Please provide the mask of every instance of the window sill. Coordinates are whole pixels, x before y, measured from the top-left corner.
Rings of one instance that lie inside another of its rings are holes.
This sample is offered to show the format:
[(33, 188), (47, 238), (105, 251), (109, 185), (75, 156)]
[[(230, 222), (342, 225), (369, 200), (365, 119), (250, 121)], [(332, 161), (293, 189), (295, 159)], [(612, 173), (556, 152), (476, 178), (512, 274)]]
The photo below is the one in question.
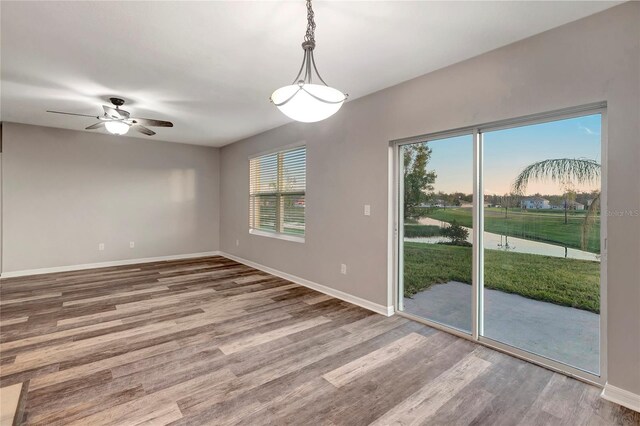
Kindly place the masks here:
[(272, 238), (279, 239), (292, 242), (303, 243), (305, 242), (305, 237), (279, 233), (259, 230), (257, 229), (250, 229), (249, 232), (250, 234), (260, 236)]

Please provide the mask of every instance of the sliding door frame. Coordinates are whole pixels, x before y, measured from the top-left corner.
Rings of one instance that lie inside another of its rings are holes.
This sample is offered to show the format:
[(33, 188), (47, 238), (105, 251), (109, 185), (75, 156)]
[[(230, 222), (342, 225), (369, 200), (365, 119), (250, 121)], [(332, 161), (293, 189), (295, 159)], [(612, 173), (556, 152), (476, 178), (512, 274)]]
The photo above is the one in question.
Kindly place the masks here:
[[(390, 180), (393, 189), (391, 215), (389, 222), (390, 232), (393, 237), (392, 263), (393, 271), (389, 285), (392, 289), (395, 312), (399, 315), (472, 341), (588, 383), (601, 387), (606, 383), (607, 375), (607, 208), (607, 170), (608, 134), (606, 102), (599, 102), (581, 106), (460, 128), (450, 131), (438, 132), (390, 141), (390, 155), (392, 163)], [(548, 358), (491, 339), (483, 336), (484, 288), (484, 252), (483, 235), (484, 231), (483, 134), (487, 132), (556, 121), (584, 116), (593, 114), (601, 114), (601, 181), (600, 232), (601, 252), (600, 277), (600, 376)], [(434, 321), (402, 311), (402, 300), (400, 296), (402, 288), (404, 218), (401, 210), (403, 199), (403, 174), (400, 148), (405, 145), (465, 135), (473, 135), (473, 181), (472, 234), (473, 238), (472, 283), (472, 330), (470, 334)]]
[(474, 128), (473, 135), (473, 180), (472, 233), (472, 252), (473, 254), (472, 263), (472, 333), (473, 339), (477, 341), (483, 333), (484, 327), (483, 313), (484, 305), (484, 244), (483, 240), (484, 232), (484, 188), (482, 180), (483, 174), (483, 141), (482, 134), (478, 128)]

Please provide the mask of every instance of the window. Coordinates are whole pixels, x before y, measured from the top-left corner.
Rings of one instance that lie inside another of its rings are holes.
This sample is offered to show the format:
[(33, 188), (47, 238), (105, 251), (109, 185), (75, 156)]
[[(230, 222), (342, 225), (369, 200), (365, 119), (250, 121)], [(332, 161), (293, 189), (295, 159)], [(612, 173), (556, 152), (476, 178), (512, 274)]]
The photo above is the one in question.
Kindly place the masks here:
[(306, 181), (306, 147), (302, 146), (255, 157), (250, 159), (250, 232), (255, 234), (271, 236), (279, 236), (289, 240), (302, 241), (305, 234), (305, 203)]

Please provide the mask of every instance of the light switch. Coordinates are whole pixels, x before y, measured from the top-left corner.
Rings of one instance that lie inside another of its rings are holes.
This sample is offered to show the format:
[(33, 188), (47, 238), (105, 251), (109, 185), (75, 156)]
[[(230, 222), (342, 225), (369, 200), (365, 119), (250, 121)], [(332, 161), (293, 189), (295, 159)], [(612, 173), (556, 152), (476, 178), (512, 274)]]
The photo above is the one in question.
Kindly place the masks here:
[(371, 206), (367, 204), (368, 205), (364, 205), (364, 215), (366, 216), (370, 216), (371, 214)]

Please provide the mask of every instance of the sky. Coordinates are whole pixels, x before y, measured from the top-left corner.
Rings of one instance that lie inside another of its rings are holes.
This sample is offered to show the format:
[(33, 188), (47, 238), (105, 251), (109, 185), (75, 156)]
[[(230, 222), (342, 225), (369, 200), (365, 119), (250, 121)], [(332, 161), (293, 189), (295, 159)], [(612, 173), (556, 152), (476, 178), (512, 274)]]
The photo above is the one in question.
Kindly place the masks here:
[[(516, 176), (528, 165), (541, 160), (559, 158), (582, 158), (595, 160), (601, 163), (601, 114), (596, 114), (574, 118), (484, 133), (484, 191), (486, 195), (502, 195), (511, 191), (511, 186)], [(438, 176), (434, 185), (435, 191), (472, 193), (473, 181), (473, 144), (472, 135), (454, 137), (427, 142), (432, 151), (428, 170), (435, 170)], [(547, 182), (531, 182), (527, 188), (527, 194), (562, 194), (564, 190), (559, 183)], [(589, 185), (575, 186), (575, 191), (588, 191), (599, 188), (599, 183)]]

